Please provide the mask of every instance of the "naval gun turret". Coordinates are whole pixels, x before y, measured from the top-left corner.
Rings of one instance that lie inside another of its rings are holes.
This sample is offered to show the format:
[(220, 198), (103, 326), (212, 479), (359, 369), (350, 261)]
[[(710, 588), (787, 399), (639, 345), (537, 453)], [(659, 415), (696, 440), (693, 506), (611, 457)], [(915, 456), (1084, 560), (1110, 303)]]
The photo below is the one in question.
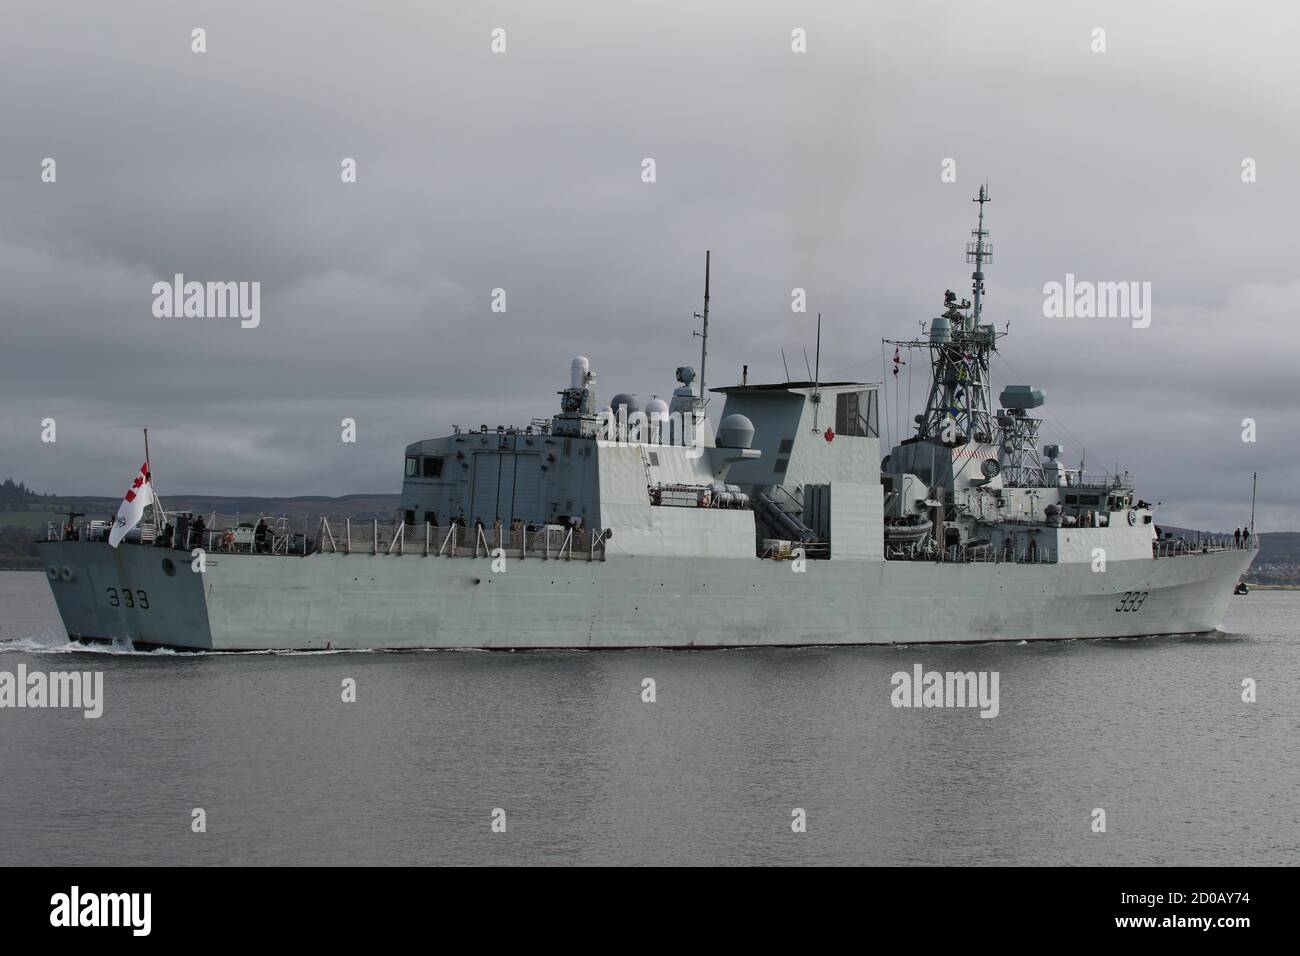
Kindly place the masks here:
[(557, 393), (561, 396), (561, 413), (552, 418), (552, 433), (560, 436), (596, 438), (600, 420), (595, 407), (595, 375), (590, 369), (589, 360), (584, 356), (575, 356), (571, 362), (570, 385)]

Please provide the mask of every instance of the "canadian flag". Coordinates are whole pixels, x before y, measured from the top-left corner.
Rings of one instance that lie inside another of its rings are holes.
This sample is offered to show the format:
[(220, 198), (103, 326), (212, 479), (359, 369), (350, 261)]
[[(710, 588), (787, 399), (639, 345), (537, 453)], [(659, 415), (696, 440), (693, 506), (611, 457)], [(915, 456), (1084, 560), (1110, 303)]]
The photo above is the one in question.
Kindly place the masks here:
[(109, 537), (109, 545), (115, 548), (119, 545), (123, 537), (141, 521), (146, 506), (154, 502), (154, 495), (147, 461), (141, 467), (131, 486), (126, 492), (115, 519)]

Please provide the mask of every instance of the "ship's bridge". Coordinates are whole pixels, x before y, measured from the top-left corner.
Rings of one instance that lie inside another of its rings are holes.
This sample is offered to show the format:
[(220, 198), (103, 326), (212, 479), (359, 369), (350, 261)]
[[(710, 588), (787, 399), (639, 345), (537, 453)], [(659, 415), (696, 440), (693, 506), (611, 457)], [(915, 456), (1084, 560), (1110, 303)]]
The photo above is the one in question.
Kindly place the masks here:
[(878, 385), (873, 383), (793, 381), (784, 383), (735, 385), (711, 390), (727, 396), (722, 415), (743, 414), (755, 424), (754, 446), (762, 452), (761, 458), (733, 465), (730, 479), (741, 484), (790, 486), (833, 481), (878, 482), (879, 446)]
[(793, 381), (783, 383), (735, 385), (712, 390), (727, 397), (722, 416), (742, 415), (753, 423), (759, 458), (735, 463), (728, 474), (753, 500), (761, 538), (798, 540), (813, 556), (828, 545), (830, 558), (880, 559), (883, 512), (880, 469), (878, 383)]

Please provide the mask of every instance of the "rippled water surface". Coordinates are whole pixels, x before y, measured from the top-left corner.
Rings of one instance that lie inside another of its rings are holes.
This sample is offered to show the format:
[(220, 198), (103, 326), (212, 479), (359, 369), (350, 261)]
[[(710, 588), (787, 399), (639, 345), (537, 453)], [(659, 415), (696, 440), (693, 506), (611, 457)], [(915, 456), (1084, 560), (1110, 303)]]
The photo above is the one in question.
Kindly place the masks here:
[[(103, 672), (105, 711), (97, 721), (71, 710), (0, 709), (0, 859), (7, 863), (536, 863), (1295, 864), (1300, 861), (1300, 592), (1260, 592), (1233, 599), (1223, 634), (1208, 637), (1002, 645), (694, 651), (195, 654), (83, 648), (66, 642), (45, 579), (37, 573), (0, 572), (0, 672), (86, 670)], [(891, 706), (892, 675), (919, 663), (929, 671), (998, 671), (1000, 715), (982, 720), (973, 709), (899, 709)], [(190, 832), (194, 807), (206, 811), (207, 832)], [(1242, 702), (1244, 678), (1257, 681), (1258, 702)], [(794, 808), (806, 811), (807, 833), (791, 832)], [(1105, 809), (1107, 833), (1091, 832), (1095, 808)], [(656, 702), (641, 701), (645, 678), (655, 680)], [(355, 679), (356, 703), (343, 703), (341, 686)], [(505, 833), (491, 830), (495, 808), (505, 812)]]

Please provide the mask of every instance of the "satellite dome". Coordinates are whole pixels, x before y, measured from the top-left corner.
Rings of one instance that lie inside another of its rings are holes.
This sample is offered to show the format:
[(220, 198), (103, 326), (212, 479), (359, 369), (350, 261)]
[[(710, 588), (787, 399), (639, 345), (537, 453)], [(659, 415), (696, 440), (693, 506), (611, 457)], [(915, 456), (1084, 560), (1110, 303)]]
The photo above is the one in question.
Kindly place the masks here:
[(755, 428), (750, 419), (741, 414), (732, 414), (724, 417), (720, 424), (716, 440), (717, 446), (732, 448), (747, 449), (751, 447), (755, 432)]
[(645, 414), (647, 421), (646, 433), (652, 443), (669, 442), (671, 434), (669, 422), (670, 418), (669, 406), (663, 399), (653, 398), (646, 403)]
[(640, 410), (639, 404), (634, 394), (626, 393), (617, 393), (611, 401), (611, 405), (616, 415), (619, 413), (620, 408), (626, 407), (626, 415), (630, 415)]

